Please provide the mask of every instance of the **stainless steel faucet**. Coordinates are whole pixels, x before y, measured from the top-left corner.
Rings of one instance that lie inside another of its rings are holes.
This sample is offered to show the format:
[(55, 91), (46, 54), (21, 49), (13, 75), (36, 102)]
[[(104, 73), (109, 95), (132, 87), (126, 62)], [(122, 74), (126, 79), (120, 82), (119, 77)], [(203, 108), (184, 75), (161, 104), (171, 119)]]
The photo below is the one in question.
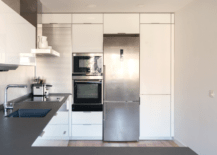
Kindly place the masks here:
[(7, 85), (7, 87), (5, 89), (5, 95), (4, 110), (5, 116), (7, 116), (7, 109), (13, 109), (13, 105), (8, 105), (7, 102), (7, 92), (8, 88), (27, 88), (27, 85), (15, 84), (11, 84), (13, 85)]

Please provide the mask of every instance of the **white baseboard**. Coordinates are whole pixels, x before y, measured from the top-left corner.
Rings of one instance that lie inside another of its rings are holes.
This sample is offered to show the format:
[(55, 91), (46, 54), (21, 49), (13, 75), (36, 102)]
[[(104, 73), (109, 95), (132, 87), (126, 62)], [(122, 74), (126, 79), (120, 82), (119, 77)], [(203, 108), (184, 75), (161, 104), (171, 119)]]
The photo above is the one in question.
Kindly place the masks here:
[(173, 140), (173, 138), (171, 137), (140, 137), (139, 140)]

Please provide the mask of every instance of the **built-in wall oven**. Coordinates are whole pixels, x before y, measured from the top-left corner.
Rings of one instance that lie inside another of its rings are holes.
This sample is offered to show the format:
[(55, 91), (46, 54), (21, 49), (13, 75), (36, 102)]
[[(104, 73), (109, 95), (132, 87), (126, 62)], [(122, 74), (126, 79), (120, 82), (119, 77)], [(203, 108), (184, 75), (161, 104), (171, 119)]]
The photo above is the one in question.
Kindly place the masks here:
[(101, 76), (90, 77), (86, 76), (74, 76), (73, 79), (73, 100), (72, 111), (102, 111), (103, 99), (102, 95), (103, 87), (103, 80)]

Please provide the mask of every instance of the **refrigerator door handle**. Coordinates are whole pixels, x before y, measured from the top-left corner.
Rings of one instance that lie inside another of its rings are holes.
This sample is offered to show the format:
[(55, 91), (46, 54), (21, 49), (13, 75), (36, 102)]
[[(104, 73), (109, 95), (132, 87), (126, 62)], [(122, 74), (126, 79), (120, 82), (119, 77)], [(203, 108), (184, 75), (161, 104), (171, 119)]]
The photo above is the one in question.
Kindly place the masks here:
[(105, 108), (106, 105), (104, 103), (104, 107), (103, 111), (104, 115), (103, 122), (107, 121), (106, 120), (106, 113), (105, 115), (106, 111), (106, 106)]
[(105, 102), (105, 98), (106, 94), (105, 96), (106, 92), (105, 90), (106, 76), (106, 67), (107, 66), (103, 65), (103, 73), (104, 71), (103, 77), (103, 81), (104, 79), (103, 84), (103, 90), (104, 88), (103, 93), (103, 98)]

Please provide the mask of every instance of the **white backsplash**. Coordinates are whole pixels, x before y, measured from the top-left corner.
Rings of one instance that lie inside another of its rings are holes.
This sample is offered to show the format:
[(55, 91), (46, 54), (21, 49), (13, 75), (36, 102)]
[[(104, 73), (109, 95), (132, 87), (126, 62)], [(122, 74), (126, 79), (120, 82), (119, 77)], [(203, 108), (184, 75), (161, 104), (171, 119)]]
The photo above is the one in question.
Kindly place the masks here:
[(30, 87), (32, 80), (34, 76), (34, 67), (32, 66), (20, 66), (16, 69), (18, 70), (13, 70), (6, 72), (0, 72), (0, 104), (3, 104), (4, 102), (4, 91), (7, 85), (10, 84), (27, 84), (28, 86), (28, 88), (9, 88), (8, 91), (8, 101), (12, 100), (27, 94), (31, 93), (31, 87)]
[[(72, 55), (71, 40), (71, 27), (58, 27), (54, 28), (50, 27), (43, 27), (43, 36), (47, 36), (48, 44), (56, 51), (60, 53), (60, 57), (48, 57), (38, 56), (37, 59), (37, 76), (41, 77), (46, 79), (46, 83), (51, 84), (53, 87), (50, 88), (50, 93), (71, 93), (72, 91), (72, 74), (71, 59)], [(40, 28), (38, 31), (42, 31)]]

